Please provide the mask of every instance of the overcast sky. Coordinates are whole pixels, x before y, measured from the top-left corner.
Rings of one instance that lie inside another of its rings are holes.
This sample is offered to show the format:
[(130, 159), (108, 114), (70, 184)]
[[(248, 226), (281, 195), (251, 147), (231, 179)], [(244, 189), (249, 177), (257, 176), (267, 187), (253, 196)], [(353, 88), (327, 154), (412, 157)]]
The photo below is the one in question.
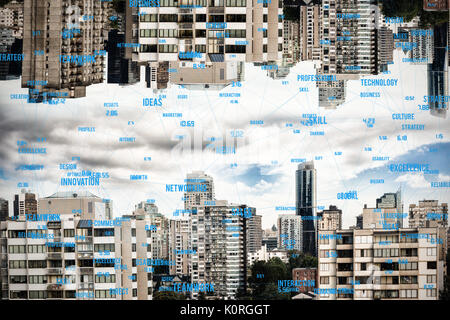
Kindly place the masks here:
[[(247, 64), (245, 70), (245, 80), (240, 88), (229, 86), (220, 92), (240, 92), (239, 104), (230, 103), (234, 98), (219, 98), (219, 91), (190, 91), (176, 86), (156, 94), (145, 86), (145, 81), (133, 86), (123, 86), (103, 84), (88, 86), (86, 98), (67, 100), (64, 105), (27, 104), (25, 100), (10, 100), (10, 94), (27, 93), (27, 89), (20, 88), (20, 80), (3, 81), (0, 91), (2, 95), (0, 111), (0, 197), (10, 200), (10, 211), (14, 194), (18, 192), (17, 183), (28, 182), (32, 191), (44, 198), (58, 191), (89, 190), (100, 197), (112, 199), (114, 216), (130, 214), (139, 201), (154, 199), (161, 212), (171, 217), (176, 209), (183, 209), (182, 192), (166, 192), (166, 184), (182, 184), (188, 172), (201, 169), (214, 178), (216, 198), (256, 207), (257, 213), (263, 215), (263, 228), (271, 227), (280, 211), (275, 210), (275, 206), (295, 206), (295, 171), (298, 164), (290, 161), (294, 158), (314, 159), (318, 155), (323, 159), (314, 161), (317, 172), (317, 206), (337, 205), (343, 211), (344, 227), (354, 225), (356, 215), (361, 214), (364, 204), (374, 208), (376, 198), (387, 192), (394, 192), (402, 186), (405, 213), (410, 204), (426, 198), (449, 202), (449, 188), (430, 188), (430, 181), (450, 181), (450, 137), (449, 120), (431, 116), (428, 111), (420, 111), (417, 104), (423, 104), (423, 96), (427, 95), (426, 66), (405, 64), (400, 60), (406, 56), (401, 51), (394, 51), (394, 64), (389, 67), (391, 74), (376, 77), (398, 79), (398, 87), (361, 87), (361, 80), (347, 82), (346, 103), (333, 110), (318, 108), (318, 92), (314, 83), (297, 82), (297, 74), (315, 74), (312, 62), (302, 62), (293, 67), (286, 79), (273, 80), (259, 67)], [(109, 179), (101, 179), (98, 187), (66, 187), (60, 185), (60, 179), (66, 177), (67, 171), (58, 169), (61, 163), (77, 163), (77, 171), (86, 170), (109, 173)], [(388, 172), (387, 165), (391, 163), (428, 163), (433, 170), (440, 170), (438, 175)], [(207, 142), (208, 137), (230, 139), (232, 129), (243, 130), (243, 138), (238, 138), (230, 145), (237, 145), (236, 154), (222, 155), (215, 152), (215, 147), (221, 146), (221, 141)], [(326, 118), (327, 124), (311, 128), (299, 124), (303, 113), (313, 113)], [(27, 141), (29, 147), (46, 147), (46, 155), (18, 154), (17, 140)], [(142, 98), (157, 98), (159, 94), (166, 94), (162, 107), (143, 106)], [(104, 102), (115, 102), (119, 104), (117, 117), (107, 117)], [(359, 200), (337, 200), (337, 193), (357, 190)], [(15, 169), (21, 164), (43, 164), (44, 171), (21, 171)], [(415, 113), (415, 121), (392, 120), (392, 113)], [(425, 125), (424, 131), (402, 131), (404, 123)], [(359, 98), (361, 91), (380, 92), (381, 98)], [(183, 149), (183, 141), (175, 138), (183, 134), (186, 142), (191, 136), (193, 148)], [(130, 181), (130, 174), (146, 174), (148, 181)], [(180, 120), (195, 121), (194, 129), (181, 128)], [(164, 118), (162, 113), (183, 113), (183, 118)], [(368, 128), (363, 119), (375, 118), (374, 128)], [(77, 127), (95, 127), (95, 132), (79, 132)], [(391, 161), (372, 161), (372, 156), (389, 157)], [(136, 137), (135, 142), (119, 142), (120, 137)], [(385, 179), (385, 184), (369, 184), (370, 179)], [(310, 131), (324, 131), (324, 136), (310, 136)], [(265, 125), (251, 125), (250, 120), (263, 120)], [(189, 95), (187, 100), (176, 99), (179, 94)], [(407, 135), (407, 141), (397, 141), (399, 135)], [(36, 143), (38, 137), (46, 137), (46, 143)], [(299, 92), (299, 87), (309, 87), (309, 92)], [(406, 101), (404, 96), (415, 96), (415, 101)], [(80, 156), (80, 161), (70, 161), (75, 156)], [(381, 141), (378, 136), (387, 136), (387, 140)], [(436, 134), (443, 134), (443, 139), (437, 139)], [(151, 161), (145, 161), (143, 157), (151, 157)], [(286, 127), (286, 123), (292, 123), (293, 127)], [(370, 146), (373, 151), (363, 151)]]

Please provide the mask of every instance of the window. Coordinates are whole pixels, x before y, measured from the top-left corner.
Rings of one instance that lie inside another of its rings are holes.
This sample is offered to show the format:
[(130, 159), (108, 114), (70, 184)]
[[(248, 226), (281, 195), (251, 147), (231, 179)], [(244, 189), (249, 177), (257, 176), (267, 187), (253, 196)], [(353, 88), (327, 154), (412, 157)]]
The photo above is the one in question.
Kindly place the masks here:
[(399, 294), (400, 293), (396, 290), (381, 290), (379, 291), (374, 291), (374, 299), (381, 299), (381, 298), (385, 299), (394, 298), (398, 298)]
[(113, 252), (115, 251), (115, 245), (113, 244), (95, 244), (94, 247), (94, 251), (97, 252), (102, 252), (106, 251)]
[(196, 22), (206, 22), (206, 14), (196, 14)]
[(396, 257), (400, 256), (397, 254), (399, 253), (398, 248), (393, 248), (389, 249), (374, 249), (374, 257)]
[(114, 283), (116, 282), (116, 278), (115, 274), (111, 274), (108, 276), (100, 276), (96, 275), (95, 278), (95, 283)]
[(436, 283), (436, 275), (427, 275), (427, 283)]
[(226, 0), (226, 6), (229, 7), (246, 7), (246, 0)]
[(196, 29), (195, 32), (195, 36), (198, 38), (205, 38), (206, 36), (206, 29)]
[(158, 22), (158, 15), (156, 14), (142, 14), (144, 15), (140, 15), (140, 22)]
[(10, 294), (10, 299), (27, 299), (27, 291), (12, 291), (11, 289)]
[(320, 271), (328, 271), (329, 269), (329, 264), (325, 263), (321, 263), (320, 266)]
[(399, 278), (396, 276), (392, 277), (381, 277), (381, 282), (379, 283), (384, 284), (399, 284)]
[(376, 235), (375, 234), (374, 243), (385, 242), (398, 243), (399, 238), (398, 235)]
[(283, 35), (283, 30), (282, 29), (278, 29), (278, 37), (282, 37)]
[(267, 44), (263, 44), (263, 53), (267, 53)]
[(147, 53), (151, 52), (156, 53), (157, 51), (157, 45), (141, 45), (140, 48), (140, 52), (147, 52)]
[(64, 252), (66, 253), (75, 252), (75, 247), (73, 246), (67, 246), (65, 247), (64, 248)]
[(400, 276), (400, 283), (403, 284), (417, 284), (417, 276)]
[(356, 236), (355, 239), (355, 243), (360, 244), (360, 243), (364, 244), (368, 244), (372, 243), (372, 236)]
[(159, 17), (159, 22), (177, 22), (178, 20), (178, 15), (176, 14), (160, 14)]
[(65, 292), (65, 298), (69, 298), (68, 299), (72, 298), (76, 298), (76, 292), (75, 290), (71, 291), (73, 290), (68, 290), (66, 291)]
[(63, 261), (65, 262), (65, 267), (71, 266), (75, 266), (75, 260), (67, 260)]
[(13, 253), (11, 254), (18, 253), (26, 253), (26, 249), (25, 251), (26, 246), (24, 245), (9, 245), (8, 248), (8, 253)]
[[(178, 37), (178, 30), (176, 29), (159, 29), (159, 37), (162, 38), (169, 38)], [(155, 32), (155, 38), (156, 36), (156, 30), (154, 30)]]
[(427, 256), (436, 256), (436, 249), (435, 247), (433, 248), (427, 248)]
[(417, 248), (410, 248), (406, 249), (401, 249), (401, 253), (400, 251), (402, 257), (408, 257), (417, 256)]
[(230, 38), (246, 38), (246, 30), (244, 29), (230, 29), (232, 30), (228, 30), (229, 39)]
[(329, 284), (329, 277), (320, 277), (320, 284)]
[(246, 22), (246, 14), (227, 14), (226, 17), (226, 22)]
[(95, 290), (95, 298), (100, 299), (111, 298), (115, 298), (116, 295), (114, 294), (110, 294), (110, 290)]
[(417, 290), (412, 289), (409, 289), (405, 290), (400, 290), (400, 298), (417, 298)]
[(417, 270), (418, 266), (418, 263), (416, 262), (409, 262), (406, 264), (400, 264), (399, 266), (400, 270)]
[(436, 297), (436, 289), (427, 289), (426, 292), (426, 296), (429, 297)]
[(358, 250), (354, 251), (356, 252), (356, 257), (372, 257), (372, 250), (370, 249), (360, 249), (362, 250)]
[(30, 275), (28, 279), (29, 280), (29, 284), (46, 284), (47, 282), (47, 276), (45, 275)]
[(159, 45), (159, 53), (173, 53), (177, 52), (178, 48), (177, 45), (171, 44), (168, 44), (164, 45)]
[(418, 239), (413, 237), (403, 235), (401, 238), (401, 242), (404, 243), (417, 243), (418, 241)]
[(64, 229), (64, 237), (74, 237), (75, 233), (75, 230), (73, 229)]
[(132, 295), (133, 297), (137, 297), (137, 288), (133, 289), (132, 290)]
[(94, 229), (94, 236), (97, 237), (114, 236), (114, 228), (101, 228), (97, 229)]
[(26, 268), (26, 260), (10, 260), (9, 263), (9, 268), (12, 269), (17, 269)]
[(46, 299), (47, 297), (47, 292), (45, 291), (29, 291), (29, 299)]
[(226, 53), (245, 53), (246, 51), (246, 46), (244, 45), (226, 45), (225, 47)]
[(360, 270), (362, 271), (366, 271), (367, 269), (367, 264), (365, 263), (361, 263), (360, 266)]
[(160, 7), (177, 7), (178, 5), (178, 1), (174, 0), (159, 0)]
[(140, 37), (143, 38), (148, 38), (153, 37), (153, 38), (157, 37), (157, 29), (141, 29), (140, 32)]
[(428, 262), (427, 263), (427, 269), (436, 269), (436, 265), (437, 265), (435, 261), (430, 261)]
[(10, 276), (10, 283), (13, 284), (20, 283), (22, 284), (26, 284), (27, 282), (27, 278), (26, 276), (22, 276), (14, 275), (15, 276)]
[[(195, 51), (198, 52), (202, 53), (206, 53), (206, 45), (195, 45)], [(149, 232), (148, 230), (147, 232)]]
[(45, 260), (28, 260), (28, 268), (47, 268), (47, 261)]
[(25, 230), (8, 230), (8, 238), (23, 238), (24, 236)]

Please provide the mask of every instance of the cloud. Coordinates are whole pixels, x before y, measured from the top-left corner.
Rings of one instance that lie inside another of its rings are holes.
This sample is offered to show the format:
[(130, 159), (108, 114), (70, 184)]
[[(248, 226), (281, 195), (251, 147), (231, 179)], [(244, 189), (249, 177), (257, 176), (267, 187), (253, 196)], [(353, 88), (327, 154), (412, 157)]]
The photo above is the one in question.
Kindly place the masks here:
[(429, 186), (429, 182), (426, 181), (422, 173), (408, 173), (399, 177), (394, 181), (397, 182), (406, 182), (406, 184), (412, 188), (426, 188)]

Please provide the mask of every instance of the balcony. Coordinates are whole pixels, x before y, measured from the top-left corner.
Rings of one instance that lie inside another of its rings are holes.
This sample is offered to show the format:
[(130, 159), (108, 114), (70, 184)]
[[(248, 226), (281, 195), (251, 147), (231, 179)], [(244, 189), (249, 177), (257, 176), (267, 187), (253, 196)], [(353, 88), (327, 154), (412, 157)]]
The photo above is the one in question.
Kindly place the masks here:
[(62, 269), (60, 268), (49, 268), (48, 270), (47, 268), (47, 273), (50, 275), (61, 275), (62, 273)]
[(224, 7), (208, 7), (209, 14), (223, 14), (224, 12)]
[(57, 290), (55, 291), (63, 290), (63, 288), (61, 284), (50, 284), (47, 286), (47, 290), (53, 291)]
[(192, 29), (193, 23), (191, 23), (179, 22), (179, 28), (182, 29)]
[(94, 255), (93, 256), (93, 252), (78, 252), (78, 259), (92, 259)]
[(92, 267), (80, 267), (79, 270), (80, 270), (80, 274), (92, 274), (94, 272), (94, 268)]
[(79, 290), (88, 289), (92, 289), (90, 290), (94, 289), (94, 283), (81, 283), (80, 282), (78, 290), (79, 288)]
[(54, 259), (61, 260), (62, 258), (62, 253), (47, 253), (47, 259)]

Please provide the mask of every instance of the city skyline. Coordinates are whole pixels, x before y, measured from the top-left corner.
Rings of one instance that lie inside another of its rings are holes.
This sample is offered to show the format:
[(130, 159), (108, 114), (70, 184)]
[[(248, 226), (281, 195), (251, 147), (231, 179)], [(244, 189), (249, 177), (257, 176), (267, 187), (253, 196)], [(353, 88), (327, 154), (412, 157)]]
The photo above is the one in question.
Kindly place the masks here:
[(4, 0), (0, 9), (0, 182), (0, 299), (94, 299), (145, 300), (185, 299), (264, 300), (282, 299), (345, 300), (409, 299), (436, 300), (449, 297), (448, 252), (448, 204), (450, 200), (450, 126), (447, 112), (450, 96), (450, 3), (443, 0), (88, 0)]

